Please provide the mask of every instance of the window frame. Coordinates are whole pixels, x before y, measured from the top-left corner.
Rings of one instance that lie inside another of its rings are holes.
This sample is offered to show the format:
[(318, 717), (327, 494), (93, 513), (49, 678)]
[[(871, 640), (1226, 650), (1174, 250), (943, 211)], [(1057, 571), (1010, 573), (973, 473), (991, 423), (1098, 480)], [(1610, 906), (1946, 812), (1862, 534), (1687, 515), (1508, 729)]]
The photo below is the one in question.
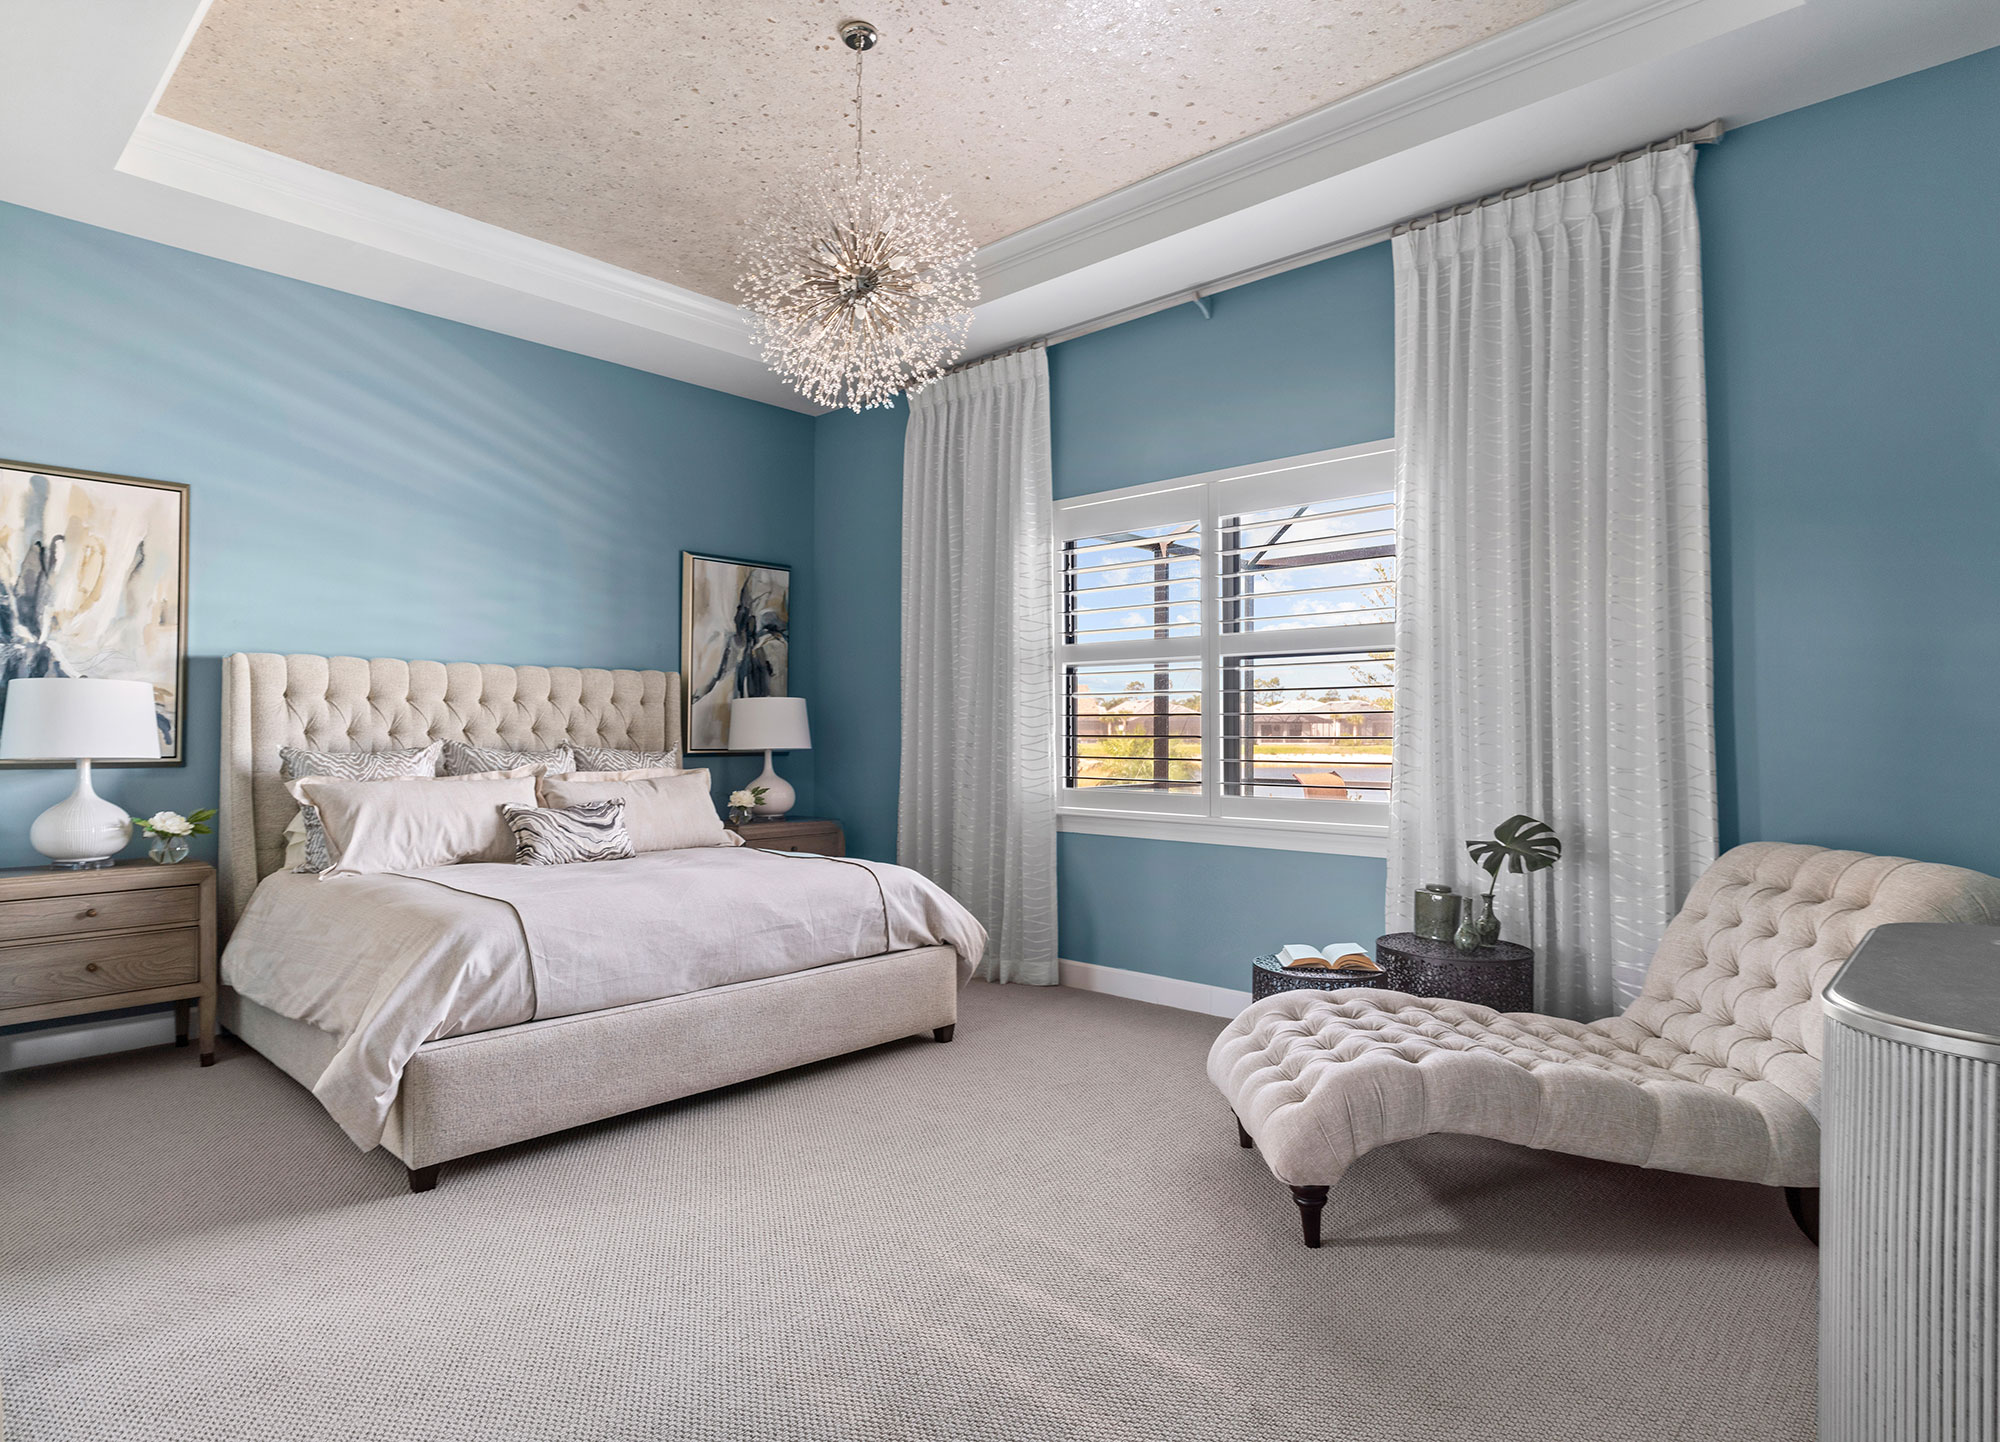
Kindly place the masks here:
[[(1051, 557), (1056, 601), (1056, 662), (1050, 679), (1058, 731), (1057, 823), (1061, 831), (1372, 856), (1386, 855), (1388, 802), (1224, 795), (1221, 677), (1225, 656), (1274, 657), (1395, 651), (1393, 621), (1223, 633), (1220, 575), (1220, 519), (1282, 507), (1394, 491), (1396, 442), (1389, 439), (1058, 500)], [(1203, 695), (1200, 793), (1162, 794), (1068, 787), (1069, 670), (1072, 666), (1155, 661), (1198, 661)], [(1065, 546), (1071, 541), (1117, 531), (1193, 521), (1200, 526), (1200, 628), (1197, 636), (1069, 644), (1066, 638)]]

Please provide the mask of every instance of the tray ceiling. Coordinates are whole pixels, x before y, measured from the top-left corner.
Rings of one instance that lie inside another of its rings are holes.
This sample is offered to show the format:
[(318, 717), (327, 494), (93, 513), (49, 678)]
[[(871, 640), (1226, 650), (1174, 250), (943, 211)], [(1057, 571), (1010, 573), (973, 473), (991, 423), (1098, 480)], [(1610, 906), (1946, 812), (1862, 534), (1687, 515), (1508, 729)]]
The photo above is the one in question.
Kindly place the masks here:
[(884, 42), (867, 57), (867, 143), (871, 156), (920, 165), (952, 199), (983, 245), (1472, 44), (1552, 9), (1551, 0), (1282, 0), (1237, 5), (1118, 0), (932, 0), (923, 3), (640, 0), (214, 0), (157, 106), (161, 114), (305, 163), (733, 303), (734, 257), (746, 219), (803, 167), (852, 162), (853, 57), (833, 37), (838, 21), (857, 15), (880, 26)]

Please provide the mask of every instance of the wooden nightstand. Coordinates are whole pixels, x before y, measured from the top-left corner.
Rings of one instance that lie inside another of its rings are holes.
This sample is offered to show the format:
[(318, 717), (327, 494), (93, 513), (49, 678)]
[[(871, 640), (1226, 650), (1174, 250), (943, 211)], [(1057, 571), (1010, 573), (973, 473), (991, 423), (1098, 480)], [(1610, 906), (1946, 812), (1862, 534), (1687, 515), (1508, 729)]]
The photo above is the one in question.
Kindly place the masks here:
[(216, 885), (214, 868), (196, 861), (170, 865), (135, 860), (95, 870), (0, 869), (0, 1026), (174, 1000), (178, 1045), (187, 1043), (190, 1002), (198, 1004), (200, 1065), (213, 1063), (217, 1000)]
[(760, 849), (814, 853), (832, 856), (845, 856), (844, 834), (840, 824), (834, 820), (788, 817), (770, 821), (758, 820), (732, 825), (727, 828), (741, 836), (746, 845)]

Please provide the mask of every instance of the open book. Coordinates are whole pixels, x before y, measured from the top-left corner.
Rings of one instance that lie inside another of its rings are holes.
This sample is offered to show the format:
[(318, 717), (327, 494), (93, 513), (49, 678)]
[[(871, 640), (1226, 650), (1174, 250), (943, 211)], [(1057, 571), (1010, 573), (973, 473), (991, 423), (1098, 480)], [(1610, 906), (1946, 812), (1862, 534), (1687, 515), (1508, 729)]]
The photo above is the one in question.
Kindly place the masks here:
[(1302, 969), (1373, 974), (1383, 971), (1360, 945), (1349, 942), (1333, 942), (1318, 949), (1302, 944), (1287, 944), (1278, 951), (1277, 959), (1285, 969)]

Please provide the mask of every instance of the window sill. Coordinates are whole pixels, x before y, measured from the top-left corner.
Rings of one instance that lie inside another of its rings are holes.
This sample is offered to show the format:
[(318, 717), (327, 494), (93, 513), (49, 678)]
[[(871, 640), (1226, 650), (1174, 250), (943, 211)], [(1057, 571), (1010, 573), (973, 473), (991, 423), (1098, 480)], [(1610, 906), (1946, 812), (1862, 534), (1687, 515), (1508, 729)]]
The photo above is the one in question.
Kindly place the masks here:
[(1144, 814), (1125, 811), (1072, 809), (1058, 811), (1058, 832), (1369, 857), (1387, 857), (1387, 827), (1347, 823), (1311, 823), (1179, 814)]

